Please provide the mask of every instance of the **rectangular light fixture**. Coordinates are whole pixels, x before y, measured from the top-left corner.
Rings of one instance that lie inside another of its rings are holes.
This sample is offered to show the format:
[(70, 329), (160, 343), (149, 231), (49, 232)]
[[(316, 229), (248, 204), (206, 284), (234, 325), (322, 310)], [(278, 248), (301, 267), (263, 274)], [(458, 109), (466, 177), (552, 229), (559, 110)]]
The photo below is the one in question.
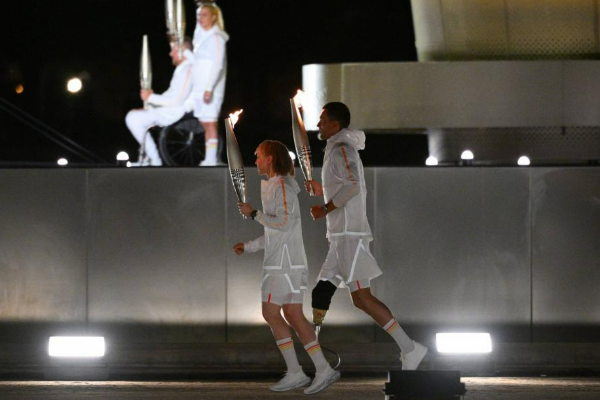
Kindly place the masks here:
[(54, 357), (83, 358), (96, 358), (103, 357), (105, 353), (105, 346), (104, 337), (74, 337), (54, 336), (49, 338), (49, 356)]
[(492, 345), (490, 333), (436, 333), (436, 339), (437, 349), (440, 353), (463, 354), (475, 354), (488, 353), (492, 352)]

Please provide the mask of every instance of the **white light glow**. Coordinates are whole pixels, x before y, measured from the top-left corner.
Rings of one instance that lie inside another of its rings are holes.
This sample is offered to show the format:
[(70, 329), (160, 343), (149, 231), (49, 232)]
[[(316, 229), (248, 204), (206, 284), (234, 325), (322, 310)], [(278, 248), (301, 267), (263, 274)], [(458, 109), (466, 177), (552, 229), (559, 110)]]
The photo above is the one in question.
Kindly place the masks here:
[(436, 338), (437, 350), (441, 353), (466, 354), (489, 353), (492, 351), (492, 345), (491, 338), (489, 333), (437, 333)]
[(54, 357), (74, 357), (78, 358), (85, 357), (103, 357), (105, 353), (105, 346), (104, 337), (60, 337), (56, 336), (49, 339), (49, 356)]
[(127, 152), (122, 151), (118, 153), (116, 158), (118, 162), (119, 161), (127, 161), (129, 160), (129, 156)]
[(468, 150), (466, 150), (462, 152), (461, 157), (462, 160), (472, 160), (474, 159), (474, 155), (472, 151)]
[(126, 166), (128, 168), (130, 168), (132, 165), (130, 161), (127, 161)]
[(431, 156), (426, 159), (426, 163), (424, 163), (428, 166), (437, 166), (438, 164), (438, 159), (435, 157)]
[(296, 160), (296, 156), (294, 152), (290, 151), (289, 150), (289, 154), (293, 162), (294, 161)]
[(67, 90), (71, 93), (75, 93), (79, 92), (82, 88), (82, 81), (78, 78), (71, 78), (67, 83)]
[(530, 159), (526, 156), (521, 156), (518, 160), (518, 165), (523, 166), (529, 166), (530, 164)]
[(64, 158), (61, 158), (57, 160), (57, 164), (60, 166), (64, 166), (68, 165), (68, 160)]

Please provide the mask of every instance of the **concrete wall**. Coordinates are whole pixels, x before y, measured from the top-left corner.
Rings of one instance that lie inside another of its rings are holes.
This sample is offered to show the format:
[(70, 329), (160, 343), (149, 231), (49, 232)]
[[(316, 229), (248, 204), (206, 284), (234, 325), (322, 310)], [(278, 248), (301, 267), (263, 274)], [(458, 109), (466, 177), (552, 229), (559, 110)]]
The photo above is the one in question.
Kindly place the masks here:
[[(0, 170), (0, 339), (5, 343), (42, 343), (50, 334), (101, 333), (115, 342), (177, 343), (269, 343), (273, 339), (260, 314), (261, 253), (237, 257), (229, 250), (235, 242), (248, 240), (262, 234), (259, 224), (239, 217), (227, 169), (223, 168), (194, 169)], [(600, 328), (600, 168), (368, 168), (366, 174), (369, 190), (369, 216), (375, 239), (371, 247), (385, 274), (373, 283), (373, 290), (395, 312), (410, 334), (427, 342), (437, 330), (488, 329), (499, 342), (596, 341)], [(351, 306), (346, 289), (337, 291), (327, 322), (327, 340), (339, 343), (376, 343), (390, 340), (365, 316)], [(321, 202), (302, 192), (303, 227), (312, 287), (327, 250), (324, 221), (312, 222), (307, 213), (310, 204)], [(259, 206), (260, 183), (253, 169), (248, 171), (249, 202)], [(306, 296), (305, 312), (310, 315), (310, 296)]]
[(328, 101), (341, 101), (347, 104), (353, 114), (351, 126), (371, 131), (431, 128), (551, 127), (600, 126), (600, 101), (597, 95), (600, 84), (600, 62), (593, 60), (570, 60), (566, 61), (479, 61), (374, 63), (316, 64), (303, 66), (303, 88), (306, 93), (304, 104), (304, 118), (307, 129), (315, 130), (322, 107)]

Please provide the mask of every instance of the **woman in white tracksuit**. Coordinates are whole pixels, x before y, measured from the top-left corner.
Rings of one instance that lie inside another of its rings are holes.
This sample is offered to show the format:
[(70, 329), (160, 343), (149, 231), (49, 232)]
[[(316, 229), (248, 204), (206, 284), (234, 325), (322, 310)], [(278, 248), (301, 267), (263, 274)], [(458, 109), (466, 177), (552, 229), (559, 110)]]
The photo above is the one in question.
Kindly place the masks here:
[(313, 382), (304, 392), (310, 394), (323, 390), (340, 378), (339, 372), (332, 369), (325, 359), (312, 326), (305, 317), (302, 309), (303, 299), (307, 286), (308, 270), (302, 235), (300, 208), (298, 200), (299, 187), (294, 178), (294, 166), (286, 146), (277, 141), (265, 141), (258, 146), (256, 153), (256, 164), (260, 175), (266, 175), (269, 179), (261, 183), (262, 211), (256, 210), (248, 203), (238, 203), (240, 212), (264, 226), (264, 235), (254, 240), (244, 243), (237, 243), (233, 248), (237, 255), (247, 252), (255, 252), (264, 248), (262, 292), (262, 313), (271, 330), (287, 365), (287, 372), (283, 379), (269, 388), (274, 391), (285, 391), (309, 385), (310, 380), (304, 373), (298, 362), (293, 343), (290, 326), (294, 329), (315, 365), (317, 373)]
[(197, 23), (193, 38), (194, 50), (194, 82), (193, 89), (195, 102), (194, 115), (199, 119), (205, 130), (206, 151), (205, 158), (201, 165), (206, 166), (217, 165), (218, 132), (217, 123), (224, 96), (226, 75), (226, 43), (230, 37), (225, 31), (222, 13), (219, 7), (212, 3), (205, 3), (197, 10)]

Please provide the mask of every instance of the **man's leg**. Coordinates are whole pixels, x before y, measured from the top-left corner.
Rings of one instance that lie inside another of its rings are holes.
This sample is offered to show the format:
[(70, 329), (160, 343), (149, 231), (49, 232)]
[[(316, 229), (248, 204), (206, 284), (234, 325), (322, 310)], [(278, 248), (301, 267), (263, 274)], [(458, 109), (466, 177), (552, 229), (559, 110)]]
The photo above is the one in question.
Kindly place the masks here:
[(413, 350), (414, 347), (413, 342), (406, 334), (395, 319), (392, 313), (386, 305), (374, 296), (373, 296), (369, 287), (352, 291), (351, 295), (354, 305), (369, 315), (383, 328), (392, 336), (399, 346), (402, 352), (405, 354)]
[[(427, 352), (427, 348), (419, 343), (415, 342), (409, 338), (386, 305), (371, 294), (370, 287), (363, 287), (363, 288), (352, 291), (351, 295), (354, 305), (368, 314), (393, 338), (400, 348), (402, 353), (401, 359), (403, 364), (403, 369), (413, 370), (417, 368)], [(351, 290), (356, 289), (351, 286)]]
[(134, 137), (141, 146), (144, 142), (144, 153), (150, 158), (152, 165), (162, 165), (162, 164), (157, 147), (150, 133), (147, 133), (150, 128), (160, 123), (150, 110), (131, 110), (126, 117), (126, 124)]

